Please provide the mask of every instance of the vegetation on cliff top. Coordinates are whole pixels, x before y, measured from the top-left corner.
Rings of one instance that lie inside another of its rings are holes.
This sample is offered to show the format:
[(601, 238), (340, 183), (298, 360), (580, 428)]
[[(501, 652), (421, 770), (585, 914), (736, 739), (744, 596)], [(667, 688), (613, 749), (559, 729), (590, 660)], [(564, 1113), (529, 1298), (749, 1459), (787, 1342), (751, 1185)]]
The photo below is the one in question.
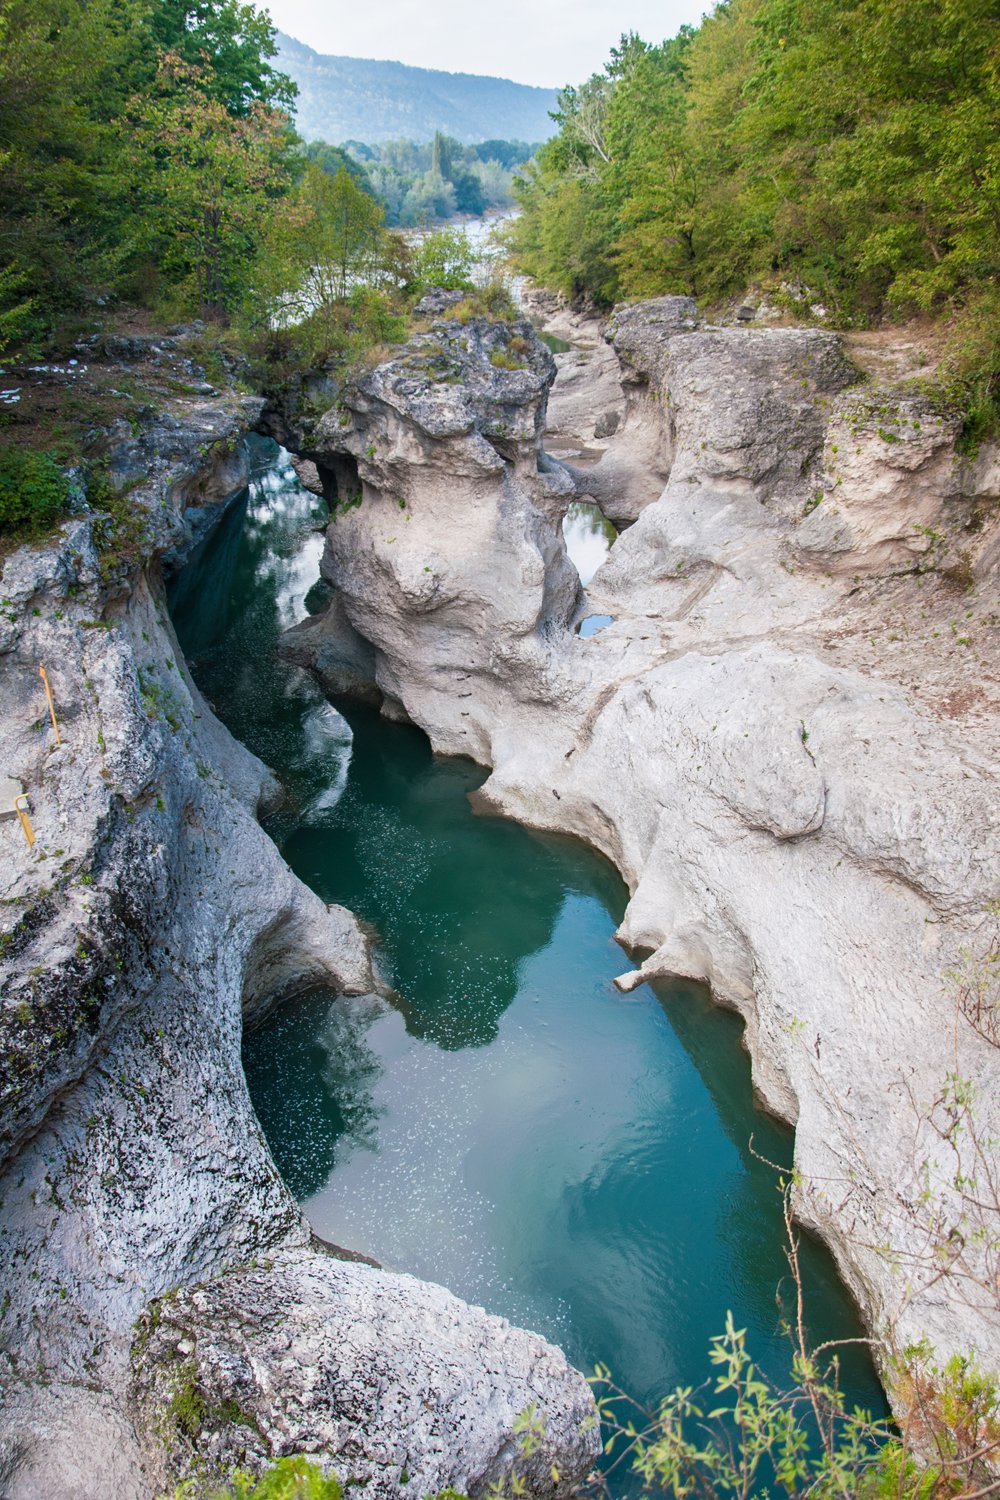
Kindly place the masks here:
[(269, 210), (291, 187), (297, 171), (296, 142), (286, 114), (293, 86), (269, 66), (274, 47), (268, 20), (233, 0), (0, 0), (0, 329), (7, 338), (44, 339), (117, 297), (222, 315), (244, 294)]
[(954, 320), (950, 375), (973, 424), (994, 421), (1000, 372), (1000, 15), (991, 0), (723, 0), (703, 22), (656, 47), (624, 36), (603, 72), (560, 94), (559, 134), (545, 145), (519, 185), (523, 214), (513, 233), (520, 268), (570, 296), (586, 295), (605, 307), (620, 298), (687, 292), (715, 304), (754, 285), (804, 310), (819, 303), (841, 327), (920, 313)]
[[(189, 349), (218, 385), (242, 367), (255, 388), (267, 390), (301, 372), (347, 364), (406, 337), (409, 312), (427, 285), (447, 271), (449, 285), (472, 286), (472, 250), (462, 236), (433, 236), (416, 250), (386, 228), (384, 212), (356, 160), (333, 147), (302, 145), (288, 114), (295, 90), (273, 66), (275, 35), (266, 14), (234, 0), (0, 0), (0, 354), (9, 362), (0, 412), (0, 535), (19, 541), (42, 535), (66, 512), (71, 488), (61, 470), (86, 467), (95, 431), (113, 421), (125, 370), (100, 407), (95, 379), (103, 347), (93, 336), (114, 328), (122, 315), (145, 331), (201, 318), (210, 325)], [(430, 147), (433, 170), (452, 192), (477, 185), (446, 137)], [(49, 409), (60, 389), (64, 398), (47, 426), (33, 420), (40, 407), (30, 399), (41, 382)]]

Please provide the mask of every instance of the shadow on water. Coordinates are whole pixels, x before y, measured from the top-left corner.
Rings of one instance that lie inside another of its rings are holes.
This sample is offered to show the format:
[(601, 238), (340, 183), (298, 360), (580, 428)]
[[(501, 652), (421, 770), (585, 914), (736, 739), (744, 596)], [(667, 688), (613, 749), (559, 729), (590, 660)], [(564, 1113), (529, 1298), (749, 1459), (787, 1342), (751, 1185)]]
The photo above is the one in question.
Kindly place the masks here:
[(521, 960), (548, 944), (566, 890), (575, 884), (610, 905), (612, 888), (621, 884), (611, 867), (581, 864), (579, 847), (568, 840), (544, 839), (507, 820), (472, 817), (466, 795), (482, 784), (484, 772), (469, 761), (434, 758), (424, 734), (409, 727), (388, 724), (372, 709), (343, 703), (339, 706), (353, 733), (353, 755), (346, 788), (328, 825), (296, 828), (283, 842), (283, 852), (295, 871), (327, 901), (340, 901), (377, 926), (390, 962), (390, 977), (398, 992), (398, 1007), (411, 1033), (448, 1049), (487, 1045), (497, 1038), (499, 1020), (517, 994)]
[[(612, 939), (628, 896), (615, 870), (590, 849), (498, 819), (473, 817), (467, 798), (484, 774), (469, 762), (435, 759), (423, 734), (356, 705), (329, 706), (308, 678), (276, 658), (279, 632), (302, 615), (319, 566), (321, 506), (300, 489), (282, 460), (251, 489), (243, 515), (233, 510), (169, 591), (178, 635), (201, 687), (229, 727), (280, 774), (288, 796), (268, 826), (290, 864), (325, 900), (342, 902), (376, 925), (395, 1000), (337, 997), (318, 989), (285, 1005), (244, 1042), (250, 1094), (282, 1174), (320, 1236), (431, 1280), (558, 1341), (581, 1369), (605, 1362), (621, 1385), (646, 1404), (707, 1377), (707, 1348), (731, 1309), (763, 1371), (786, 1382), (791, 1364), (775, 1293), (785, 1275), (781, 1202), (773, 1173), (748, 1147), (784, 1167), (791, 1163), (791, 1134), (755, 1108), (737, 1019), (713, 1006), (700, 987), (678, 982), (619, 995), (611, 981), (629, 963)], [(857, 1320), (824, 1249), (809, 1243), (803, 1257), (811, 1329), (817, 1338), (857, 1336)], [(854, 1348), (843, 1359), (850, 1399), (881, 1410), (881, 1392), (865, 1354)]]

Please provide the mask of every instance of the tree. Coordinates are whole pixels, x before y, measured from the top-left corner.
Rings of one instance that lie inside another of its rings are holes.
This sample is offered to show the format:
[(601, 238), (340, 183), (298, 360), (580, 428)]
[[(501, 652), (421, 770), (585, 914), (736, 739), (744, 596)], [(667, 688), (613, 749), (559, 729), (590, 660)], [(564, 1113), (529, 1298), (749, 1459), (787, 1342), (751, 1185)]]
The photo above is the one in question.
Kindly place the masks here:
[(430, 170), (449, 182), (452, 178), (453, 166), (453, 150), (455, 143), (438, 130), (433, 138)]
[(143, 208), (134, 232), (136, 249), (150, 253), (170, 281), (189, 286), (204, 316), (222, 320), (237, 307), (251, 283), (254, 262), (274, 201), (287, 189), (291, 173), (291, 141), (284, 116), (257, 100), (244, 115), (234, 117), (213, 94), (211, 77), (174, 54), (164, 56), (153, 93), (133, 96), (121, 125), (121, 145), (130, 166), (135, 195)]
[(467, 236), (461, 228), (452, 229), (444, 228), (426, 237), (418, 248), (414, 265), (414, 277), (419, 287), (458, 290), (472, 289), (475, 253)]
[(364, 163), (344, 147), (332, 145), (324, 141), (313, 141), (305, 146), (305, 160), (319, 167), (329, 176), (333, 177), (341, 168), (345, 169), (358, 187), (374, 196), (369, 174)]
[(363, 285), (375, 285), (390, 278), (390, 251), (382, 207), (356, 184), (343, 166), (332, 177), (312, 164), (271, 224), (256, 281), (266, 316), (281, 321), (296, 321), (344, 302), (353, 288)]
[(267, 14), (239, 0), (157, 0), (150, 10), (146, 24), (155, 55), (174, 54), (193, 68), (202, 70), (207, 95), (237, 117), (248, 117), (256, 104), (288, 112), (298, 91), (292, 80), (269, 65), (276, 53), (275, 30)]
[(276, 107), (291, 101), (291, 85), (267, 63), (274, 52), (273, 27), (254, 7), (229, 0), (205, 0), (185, 5), (176, 0), (0, 0), (0, 324), (6, 336), (50, 334), (71, 312), (118, 294), (140, 295), (181, 280), (196, 284), (206, 309), (218, 311), (237, 297), (240, 261), (251, 260), (270, 204), (288, 186), (291, 139), (287, 119)]
[(82, 302), (95, 287), (107, 287), (122, 263), (118, 229), (124, 212), (123, 185), (116, 158), (112, 117), (122, 101), (121, 79), (135, 55), (140, 14), (138, 0), (6, 0), (0, 8), (0, 307), (19, 314), (11, 332), (43, 331)]

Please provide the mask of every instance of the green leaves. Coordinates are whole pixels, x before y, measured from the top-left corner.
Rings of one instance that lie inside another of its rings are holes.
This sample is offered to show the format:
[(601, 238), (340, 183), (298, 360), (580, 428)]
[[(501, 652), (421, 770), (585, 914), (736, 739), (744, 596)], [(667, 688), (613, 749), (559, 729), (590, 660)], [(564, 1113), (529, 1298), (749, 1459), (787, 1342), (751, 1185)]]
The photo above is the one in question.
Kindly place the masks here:
[[(712, 301), (743, 293), (751, 280), (778, 293), (783, 283), (799, 282), (843, 324), (926, 311), (956, 319), (972, 308), (971, 328), (996, 327), (989, 313), (1000, 282), (1000, 14), (993, 0), (728, 0), (691, 31), (657, 47), (626, 37), (602, 74), (560, 94), (560, 135), (546, 145), (517, 188), (523, 212), (511, 235), (521, 269), (570, 296), (587, 295), (606, 305), (618, 298), (687, 292)], [(999, 344), (995, 337), (963, 360), (961, 401), (978, 436), (997, 420)]]
[(292, 85), (270, 67), (274, 32), (265, 14), (232, 0), (2, 0), (0, 15), (0, 340), (50, 331), (72, 312), (115, 295), (183, 289), (180, 310), (225, 315), (241, 299), (271, 204), (291, 183), (293, 138), (281, 108), (292, 102)]
[(72, 486), (65, 473), (50, 455), (3, 447), (0, 451), (0, 538), (11, 538), (22, 541), (45, 535), (66, 512)]

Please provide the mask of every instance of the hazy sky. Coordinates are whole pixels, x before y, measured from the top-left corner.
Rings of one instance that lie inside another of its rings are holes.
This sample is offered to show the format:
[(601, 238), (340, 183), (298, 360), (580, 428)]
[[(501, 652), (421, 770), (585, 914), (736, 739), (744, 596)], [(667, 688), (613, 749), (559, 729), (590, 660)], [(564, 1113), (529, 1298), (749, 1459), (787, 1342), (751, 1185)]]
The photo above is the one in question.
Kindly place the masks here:
[(581, 81), (603, 64), (622, 31), (634, 30), (652, 43), (674, 34), (683, 22), (696, 23), (712, 0), (583, 0), (439, 0), (259, 0), (277, 27), (323, 53), (393, 60), (451, 71), (501, 76), (546, 87)]

